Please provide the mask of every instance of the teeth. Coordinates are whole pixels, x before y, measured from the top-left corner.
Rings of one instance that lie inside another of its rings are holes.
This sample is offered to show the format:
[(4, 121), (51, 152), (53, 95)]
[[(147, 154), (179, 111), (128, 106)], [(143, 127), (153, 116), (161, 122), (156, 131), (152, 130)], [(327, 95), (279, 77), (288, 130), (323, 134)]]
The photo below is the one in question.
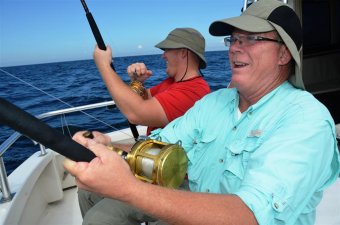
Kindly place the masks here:
[(233, 63), (237, 66), (245, 66), (247, 64), (239, 62), (235, 62)]

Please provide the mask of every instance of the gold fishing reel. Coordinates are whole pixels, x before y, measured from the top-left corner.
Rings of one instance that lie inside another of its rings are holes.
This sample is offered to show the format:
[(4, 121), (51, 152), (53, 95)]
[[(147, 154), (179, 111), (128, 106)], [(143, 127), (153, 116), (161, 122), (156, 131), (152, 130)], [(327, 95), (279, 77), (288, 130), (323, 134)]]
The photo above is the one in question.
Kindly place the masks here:
[[(139, 139), (133, 146), (130, 152), (126, 152), (113, 146), (108, 146), (109, 149), (118, 153), (121, 157), (127, 161), (133, 174), (139, 179), (146, 182), (172, 188), (178, 188), (183, 183), (187, 170), (188, 159), (184, 150), (181, 146), (181, 143), (171, 144), (155, 140), (145, 138), (143, 139)], [(93, 138), (93, 134), (89, 131), (84, 133), (84, 137)]]
[(131, 170), (138, 179), (150, 183), (172, 188), (178, 188), (182, 183), (185, 177), (187, 170), (187, 165), (188, 159), (182, 147), (178, 144), (172, 144), (150, 139), (139, 141), (132, 147), (129, 153), (117, 148), (110, 148), (115, 151), (125, 159), (129, 165)]

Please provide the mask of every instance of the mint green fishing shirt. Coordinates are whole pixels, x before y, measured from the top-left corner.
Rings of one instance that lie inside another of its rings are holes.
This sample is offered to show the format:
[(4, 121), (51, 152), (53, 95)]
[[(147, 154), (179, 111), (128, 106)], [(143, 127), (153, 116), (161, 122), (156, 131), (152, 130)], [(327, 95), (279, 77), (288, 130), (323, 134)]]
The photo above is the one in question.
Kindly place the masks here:
[(334, 122), (326, 108), (309, 93), (295, 88), (289, 83), (285, 82), (253, 105), (238, 118), (238, 110), (239, 96), (236, 88), (222, 89), (209, 94), (199, 101), (183, 116), (173, 121), (163, 129), (156, 130), (151, 134), (151, 138), (160, 138), (164, 142), (174, 143), (180, 140), (189, 160), (188, 171), (190, 190), (196, 192), (204, 192), (230, 194), (237, 194), (253, 212), (259, 224), (267, 225), (278, 224), (313, 224), (315, 219), (315, 209), (321, 199), (323, 190), (335, 181), (340, 171), (340, 159), (337, 147)]

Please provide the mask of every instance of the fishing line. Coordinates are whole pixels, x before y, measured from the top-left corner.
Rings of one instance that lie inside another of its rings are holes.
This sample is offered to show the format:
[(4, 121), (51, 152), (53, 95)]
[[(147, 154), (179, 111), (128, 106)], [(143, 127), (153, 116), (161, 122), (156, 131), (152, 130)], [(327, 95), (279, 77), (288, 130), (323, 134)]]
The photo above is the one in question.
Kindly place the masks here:
[[(0, 71), (12, 77), (29, 86), (33, 88), (54, 99), (72, 108), (75, 107), (70, 104), (66, 102), (61, 99), (56, 97), (49, 93), (41, 89), (26, 81), (0, 68)], [(130, 134), (124, 132), (113, 126), (112, 126), (104, 121), (101, 120), (89, 114), (84, 111), (80, 110), (79, 112), (80, 112), (97, 121), (113, 129), (129, 136), (132, 137)], [(68, 126), (67, 129), (69, 129)], [(65, 119), (66, 121), (66, 118)]]
[(63, 134), (67, 133), (66, 132), (64, 129), (64, 125), (65, 123), (65, 127), (67, 128), (68, 135), (71, 137), (72, 137), (72, 135), (69, 128), (68, 122), (67, 122), (65, 114), (63, 114), (60, 118), (61, 125)]

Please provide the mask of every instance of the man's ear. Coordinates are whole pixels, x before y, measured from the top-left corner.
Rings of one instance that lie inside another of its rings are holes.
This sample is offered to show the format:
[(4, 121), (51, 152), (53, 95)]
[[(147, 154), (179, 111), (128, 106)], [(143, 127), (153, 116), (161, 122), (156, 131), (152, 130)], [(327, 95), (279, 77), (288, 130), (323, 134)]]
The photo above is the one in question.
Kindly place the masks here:
[(285, 45), (281, 45), (279, 53), (279, 65), (285, 65), (289, 63), (292, 58), (292, 56), (290, 52), (286, 46)]
[(188, 49), (184, 48), (181, 49), (181, 54), (182, 58), (189, 57), (189, 54)]

